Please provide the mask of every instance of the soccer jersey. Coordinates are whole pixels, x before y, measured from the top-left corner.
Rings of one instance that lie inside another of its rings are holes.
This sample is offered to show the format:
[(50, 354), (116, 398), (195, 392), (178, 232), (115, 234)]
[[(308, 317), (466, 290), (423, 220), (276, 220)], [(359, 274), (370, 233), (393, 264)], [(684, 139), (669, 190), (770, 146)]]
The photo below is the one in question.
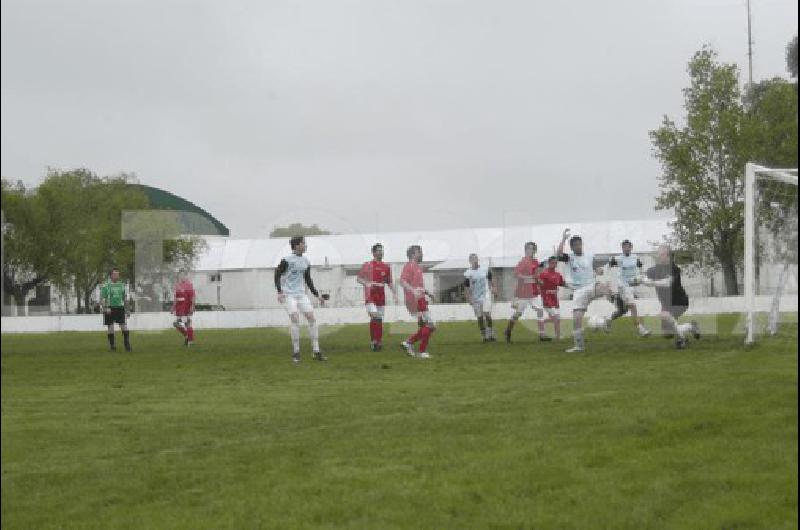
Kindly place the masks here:
[[(518, 278), (517, 286), (514, 297), (524, 299), (533, 298), (539, 295), (539, 286), (535, 283), (528, 283), (529, 280)], [(534, 258), (526, 257), (522, 258), (514, 269), (515, 275), (533, 276), (539, 267), (539, 262)]]
[(621, 254), (611, 258), (608, 266), (615, 267), (619, 267), (619, 283), (625, 285), (630, 285), (633, 280), (639, 275), (639, 269), (643, 266), (637, 255), (633, 254), (627, 255)]
[(662, 307), (666, 309), (676, 306), (687, 307), (689, 304), (688, 296), (681, 283), (681, 272), (679, 267), (673, 263), (669, 264), (659, 264), (648, 269), (646, 273), (647, 277), (653, 280), (660, 280), (671, 277), (671, 285), (664, 287), (656, 287), (656, 292)]
[(385, 291), (384, 284), (391, 284), (391, 270), (389, 265), (381, 261), (373, 260), (363, 264), (358, 276), (363, 280), (380, 284), (372, 286), (364, 286), (365, 303), (372, 303), (378, 306), (385, 306)]
[(479, 300), (485, 298), (489, 291), (489, 283), (492, 277), (490, 269), (484, 266), (480, 266), (476, 269), (472, 268), (467, 269), (464, 273), (466, 279), (465, 284), (470, 287), (473, 300)]
[(175, 286), (175, 311), (176, 315), (186, 315), (191, 311), (195, 296), (195, 292), (192, 283), (188, 279), (178, 282)]
[(310, 261), (305, 257), (292, 254), (283, 259), (276, 270), (275, 281), (277, 291), (289, 295), (296, 295), (305, 294), (305, 286), (307, 285), (314, 296), (319, 296), (310, 278)]
[[(409, 261), (403, 268), (401, 275), (401, 280), (409, 285), (414, 289), (423, 289), (424, 285), (423, 272), (419, 264), (413, 261)], [(412, 289), (404, 288), (405, 298), (405, 302), (408, 309), (413, 312), (418, 310), (423, 311), (427, 309), (427, 304), (423, 293), (417, 294)]]
[(101, 288), (101, 297), (107, 307), (115, 308), (124, 307), (126, 296), (126, 287), (125, 283), (120, 281), (116, 282), (109, 281)]
[(560, 261), (567, 262), (570, 270), (570, 287), (576, 289), (593, 285), (595, 281), (594, 260), (594, 256), (589, 253), (584, 253), (579, 256), (570, 251), (560, 257)]
[(542, 283), (541, 287), (543, 303), (543, 307), (559, 307), (558, 290), (558, 286), (564, 286), (565, 284), (563, 276), (555, 270), (546, 269), (539, 273), (539, 278)]

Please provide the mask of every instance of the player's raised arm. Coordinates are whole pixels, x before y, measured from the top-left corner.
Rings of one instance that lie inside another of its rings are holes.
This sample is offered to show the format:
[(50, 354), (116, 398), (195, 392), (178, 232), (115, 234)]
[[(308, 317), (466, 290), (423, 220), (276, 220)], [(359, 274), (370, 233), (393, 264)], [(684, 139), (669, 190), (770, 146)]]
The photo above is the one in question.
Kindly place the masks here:
[(562, 234), (562, 238), (560, 242), (556, 251), (556, 255), (560, 257), (565, 254), (564, 253), (564, 246), (566, 242), (569, 237), (570, 230), (569, 228), (565, 228)]

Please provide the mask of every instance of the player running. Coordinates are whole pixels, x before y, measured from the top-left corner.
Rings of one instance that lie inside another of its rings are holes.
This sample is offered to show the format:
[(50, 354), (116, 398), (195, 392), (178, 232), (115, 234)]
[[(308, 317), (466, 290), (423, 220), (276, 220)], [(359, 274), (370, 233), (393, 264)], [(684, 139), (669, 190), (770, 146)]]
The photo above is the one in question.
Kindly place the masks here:
[(193, 345), (194, 339), (194, 331), (192, 323), (192, 317), (195, 310), (195, 293), (193, 285), (186, 272), (182, 271), (179, 275), (178, 281), (175, 286), (174, 303), (171, 311), (176, 318), (173, 325), (178, 332), (184, 337), (184, 346), (189, 347)]
[(312, 345), (313, 357), (320, 362), (328, 359), (320, 351), (318, 326), (316, 322), (312, 304), (305, 290), (306, 286), (318, 300), (320, 305), (324, 306), (324, 297), (320, 296), (313, 284), (310, 273), (310, 261), (303, 255), (307, 247), (304, 237), (300, 236), (291, 237), (290, 244), (293, 253), (282, 259), (276, 270), (274, 279), (279, 301), (285, 308), (290, 318), (290, 331), (293, 351), (292, 360), (295, 364), (300, 363), (300, 338), (299, 315), (302, 312), (308, 324)]
[(641, 337), (648, 337), (652, 333), (645, 327), (641, 318), (638, 314), (634, 289), (634, 284), (640, 276), (642, 263), (637, 255), (632, 253), (632, 243), (626, 239), (621, 244), (622, 254), (612, 257), (609, 262), (609, 267), (619, 267), (618, 284), (617, 292), (611, 296), (611, 301), (617, 307), (610, 317), (612, 321), (622, 316), (630, 309), (634, 326)]
[[(582, 238), (578, 236), (569, 237), (570, 228), (563, 231), (562, 239), (556, 251), (560, 261), (568, 263), (570, 270), (570, 280), (566, 286), (574, 290), (573, 297), (574, 306), (573, 311), (574, 324), (573, 328), (574, 347), (565, 351), (569, 353), (580, 352), (584, 351), (583, 318), (589, 305), (593, 300), (610, 295), (610, 289), (608, 284), (596, 281), (596, 274), (603, 274), (603, 270), (599, 263), (595, 260), (593, 254), (584, 252)], [(570, 253), (564, 253), (564, 245), (569, 239)], [(607, 332), (609, 322), (606, 318), (605, 328)]]
[(115, 341), (114, 324), (118, 324), (122, 332), (124, 341), (124, 347), (127, 352), (131, 352), (130, 335), (126, 322), (127, 312), (125, 307), (126, 295), (126, 284), (120, 280), (120, 270), (114, 267), (110, 272), (110, 276), (101, 289), (100, 297), (104, 313), (103, 321), (105, 326), (107, 326), (107, 336), (110, 347), (110, 351), (116, 351)]
[(687, 311), (689, 303), (689, 298), (681, 282), (681, 270), (673, 261), (670, 249), (667, 245), (661, 245), (657, 251), (657, 264), (647, 270), (646, 275), (642, 280), (642, 284), (655, 288), (661, 305), (660, 317), (666, 328), (676, 333), (676, 347), (681, 350), (689, 344), (687, 336), (690, 332), (696, 339), (700, 339), (699, 327), (697, 322), (679, 324), (677, 319)]
[(493, 296), (497, 296), (497, 288), (490, 269), (480, 265), (478, 255), (472, 252), (469, 256), (470, 267), (464, 273), (465, 279), (464, 283), (466, 291), (467, 299), (473, 309), (477, 319), (483, 342), (492, 342), (496, 341), (494, 333), (491, 313)]
[(550, 256), (547, 262), (546, 268), (539, 273), (538, 277), (542, 295), (542, 299), (544, 311), (547, 315), (547, 320), (553, 323), (556, 340), (560, 340), (561, 336), (560, 321), (560, 305), (558, 295), (558, 287), (566, 286), (563, 276), (557, 270), (558, 259), (557, 256)]
[(386, 304), (385, 293), (385, 285), (390, 288), (395, 299), (397, 295), (393, 285), (390, 266), (383, 262), (384, 250), (380, 243), (376, 243), (371, 249), (373, 260), (364, 263), (357, 277), (357, 282), (363, 285), (364, 289), (366, 309), (371, 320), (369, 324), (371, 351), (382, 351), (382, 344), (384, 309)]
[[(418, 245), (412, 245), (407, 250), (408, 261), (402, 270), (400, 283), (404, 290), (406, 307), (411, 315), (417, 317), (419, 328), (417, 332), (407, 338), (401, 345), (410, 356), (425, 359), (431, 358), (427, 350), (430, 337), (435, 330), (435, 323), (432, 318), (429, 310), (427, 297), (433, 297), (424, 287), (423, 272), (420, 266), (423, 257), (422, 248)], [(414, 352), (413, 344), (419, 340), (419, 354)]]
[(532, 308), (536, 313), (539, 341), (548, 341), (552, 339), (546, 336), (544, 330), (544, 315), (537, 277), (539, 273), (539, 263), (535, 256), (538, 246), (533, 242), (527, 242), (524, 246), (524, 256), (513, 270), (517, 280), (517, 285), (515, 293), (515, 299), (512, 305), (514, 312), (509, 320), (505, 333), (506, 342), (511, 343), (512, 330), (517, 322), (528, 308)]

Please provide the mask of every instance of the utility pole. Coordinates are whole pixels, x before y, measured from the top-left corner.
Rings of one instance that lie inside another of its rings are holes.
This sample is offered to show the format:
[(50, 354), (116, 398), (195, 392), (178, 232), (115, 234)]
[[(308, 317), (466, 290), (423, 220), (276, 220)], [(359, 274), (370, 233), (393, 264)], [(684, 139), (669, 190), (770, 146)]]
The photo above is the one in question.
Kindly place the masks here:
[(747, 0), (746, 4), (747, 6), (747, 23), (748, 45), (748, 74), (749, 86), (753, 86), (753, 71), (752, 56), (753, 58), (752, 47), (753, 42), (752, 39), (752, 30), (751, 11), (750, 0)]

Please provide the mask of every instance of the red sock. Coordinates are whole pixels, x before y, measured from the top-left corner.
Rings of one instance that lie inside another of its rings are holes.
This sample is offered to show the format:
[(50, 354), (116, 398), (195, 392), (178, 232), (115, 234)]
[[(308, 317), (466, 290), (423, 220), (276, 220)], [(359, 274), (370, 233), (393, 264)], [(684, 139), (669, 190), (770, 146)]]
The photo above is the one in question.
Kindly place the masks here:
[(422, 337), (423, 331), (427, 327), (421, 327), (423, 328), (419, 328), (417, 332), (410, 336), (407, 340), (408, 343), (412, 344), (414, 343)]
[(378, 329), (379, 325), (378, 321), (374, 320), (370, 320), (370, 337), (373, 342), (379, 342), (379, 331)]
[(194, 337), (194, 332), (193, 327), (189, 326), (191, 327), (187, 327), (186, 331), (188, 340), (191, 341), (193, 341)]
[(426, 352), (429, 339), (434, 330), (426, 326), (419, 330), (422, 336), (419, 348), (420, 352)]
[(375, 339), (377, 343), (381, 343), (382, 341), (382, 334), (383, 330), (382, 325), (382, 320), (376, 320), (375, 323)]

